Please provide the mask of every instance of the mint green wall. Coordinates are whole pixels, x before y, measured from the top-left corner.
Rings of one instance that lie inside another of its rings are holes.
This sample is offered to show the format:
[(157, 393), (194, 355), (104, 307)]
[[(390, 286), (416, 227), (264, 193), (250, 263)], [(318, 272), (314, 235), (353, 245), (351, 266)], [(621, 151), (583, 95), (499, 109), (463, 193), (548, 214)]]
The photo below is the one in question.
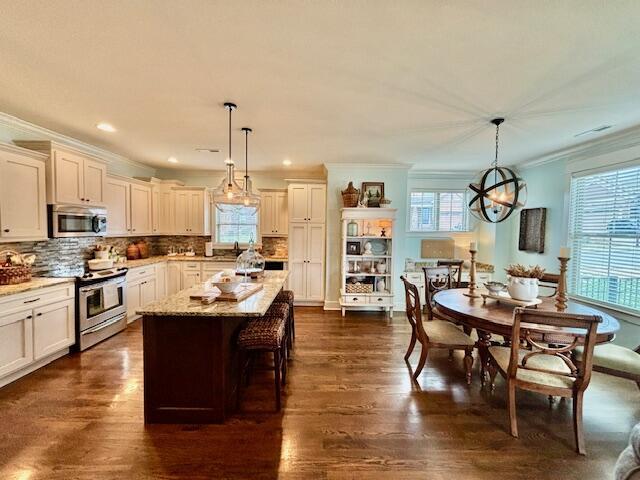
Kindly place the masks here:
[(402, 167), (374, 167), (369, 165), (360, 167), (356, 164), (344, 165), (327, 165), (327, 215), (326, 226), (327, 232), (326, 259), (327, 263), (325, 304), (329, 309), (338, 307), (339, 292), (341, 287), (341, 208), (343, 207), (341, 191), (347, 187), (349, 181), (353, 181), (356, 188), (360, 188), (362, 182), (368, 182), (381, 181), (385, 183), (385, 196), (392, 201), (390, 207), (397, 209), (393, 235), (394, 252), (393, 273), (393, 285), (395, 296), (395, 305), (404, 307), (404, 292), (400, 283), (399, 277), (404, 268), (405, 253), (406, 209), (408, 170)]

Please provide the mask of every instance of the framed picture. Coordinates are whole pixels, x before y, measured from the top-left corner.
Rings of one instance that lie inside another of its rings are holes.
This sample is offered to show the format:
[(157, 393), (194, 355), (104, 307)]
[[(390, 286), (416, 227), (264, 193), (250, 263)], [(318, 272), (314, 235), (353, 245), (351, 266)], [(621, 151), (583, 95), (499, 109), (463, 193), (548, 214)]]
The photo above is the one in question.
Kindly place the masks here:
[(519, 248), (520, 251), (524, 251), (540, 253), (544, 253), (545, 239), (546, 208), (532, 208), (528, 209), (523, 209), (520, 213)]
[(384, 182), (362, 182), (362, 194), (364, 202), (368, 207), (380, 207), (380, 201), (384, 195)]
[(361, 253), (361, 249), (360, 242), (356, 241), (348, 241), (347, 244), (346, 248), (347, 252), (347, 255), (360, 255)]

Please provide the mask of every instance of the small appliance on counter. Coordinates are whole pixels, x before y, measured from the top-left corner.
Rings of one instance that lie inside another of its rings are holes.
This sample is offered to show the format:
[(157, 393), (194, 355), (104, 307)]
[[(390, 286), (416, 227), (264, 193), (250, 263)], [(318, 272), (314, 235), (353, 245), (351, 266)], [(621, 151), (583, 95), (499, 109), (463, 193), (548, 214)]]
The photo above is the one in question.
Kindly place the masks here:
[(213, 242), (210, 241), (205, 243), (205, 257), (212, 257), (213, 255)]

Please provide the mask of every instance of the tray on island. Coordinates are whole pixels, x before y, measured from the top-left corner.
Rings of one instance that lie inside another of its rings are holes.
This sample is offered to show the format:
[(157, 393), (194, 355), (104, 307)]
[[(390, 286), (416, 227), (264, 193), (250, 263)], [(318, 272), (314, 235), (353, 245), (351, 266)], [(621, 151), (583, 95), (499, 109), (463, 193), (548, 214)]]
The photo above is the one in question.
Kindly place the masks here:
[(200, 290), (190, 294), (190, 299), (201, 301), (204, 304), (210, 304), (216, 301), (240, 302), (263, 289), (263, 283), (241, 283), (233, 292), (227, 293), (220, 292), (220, 289), (215, 288), (208, 290)]
[(493, 299), (499, 302), (510, 305), (525, 307), (534, 307), (542, 303), (542, 301), (540, 298), (536, 298), (530, 301), (524, 301), (515, 299), (510, 296), (507, 292), (494, 293), (488, 292), (490, 293), (481, 293), (485, 303), (487, 298)]

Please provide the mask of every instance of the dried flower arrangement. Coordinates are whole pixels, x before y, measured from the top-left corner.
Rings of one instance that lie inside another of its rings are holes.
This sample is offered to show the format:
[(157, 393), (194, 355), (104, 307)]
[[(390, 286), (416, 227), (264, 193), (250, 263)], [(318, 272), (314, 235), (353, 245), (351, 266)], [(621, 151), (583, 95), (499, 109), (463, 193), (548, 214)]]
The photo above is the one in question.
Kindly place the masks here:
[(527, 278), (534, 278), (541, 279), (545, 273), (545, 269), (538, 265), (526, 267), (520, 264), (510, 264), (505, 270), (508, 275), (512, 277)]

